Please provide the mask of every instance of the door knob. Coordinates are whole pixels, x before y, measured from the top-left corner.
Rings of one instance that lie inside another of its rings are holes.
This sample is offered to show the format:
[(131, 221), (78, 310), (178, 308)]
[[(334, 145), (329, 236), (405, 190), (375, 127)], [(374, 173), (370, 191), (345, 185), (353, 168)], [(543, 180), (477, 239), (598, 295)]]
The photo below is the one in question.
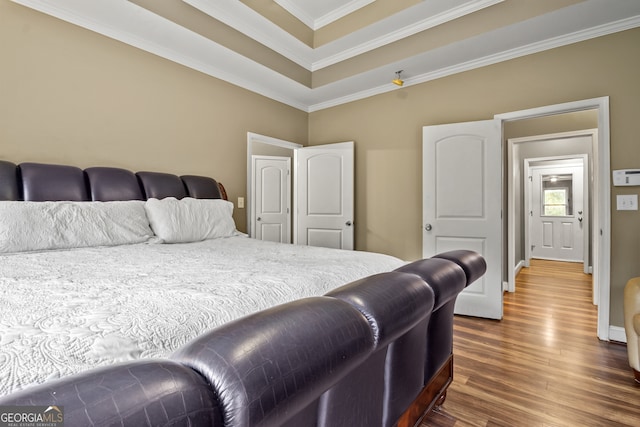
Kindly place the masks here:
[(350, 221), (348, 221), (344, 224), (347, 226), (351, 226), (352, 224), (352, 222)]
[(257, 217), (256, 221), (257, 219), (257, 221), (261, 221), (261, 217)]
[(426, 224), (424, 228), (425, 228), (426, 231), (431, 231), (432, 229), (432, 225), (430, 224)]

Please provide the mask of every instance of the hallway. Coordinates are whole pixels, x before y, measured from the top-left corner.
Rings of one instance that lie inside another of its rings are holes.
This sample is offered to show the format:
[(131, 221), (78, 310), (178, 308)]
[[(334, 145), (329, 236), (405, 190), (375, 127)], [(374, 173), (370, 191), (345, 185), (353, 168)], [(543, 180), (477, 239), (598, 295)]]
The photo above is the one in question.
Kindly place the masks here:
[(597, 310), (591, 301), (591, 276), (582, 273), (582, 264), (533, 259), (530, 268), (524, 268), (516, 278), (516, 293), (504, 293), (504, 317), (502, 321), (456, 316), (454, 330), (454, 380), (449, 388), (446, 401), (422, 426), (527, 426), (640, 426), (640, 385), (635, 383), (627, 359), (625, 345), (598, 341), (596, 334)]

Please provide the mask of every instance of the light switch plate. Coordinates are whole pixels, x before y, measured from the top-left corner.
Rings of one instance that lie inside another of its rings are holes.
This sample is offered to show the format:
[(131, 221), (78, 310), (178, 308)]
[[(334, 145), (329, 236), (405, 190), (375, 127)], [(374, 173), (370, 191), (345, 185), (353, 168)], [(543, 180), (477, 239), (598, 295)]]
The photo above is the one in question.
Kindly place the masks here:
[(238, 208), (240, 209), (244, 208), (244, 197), (238, 197), (237, 204)]
[(638, 210), (638, 197), (637, 193), (632, 195), (617, 195), (617, 210)]

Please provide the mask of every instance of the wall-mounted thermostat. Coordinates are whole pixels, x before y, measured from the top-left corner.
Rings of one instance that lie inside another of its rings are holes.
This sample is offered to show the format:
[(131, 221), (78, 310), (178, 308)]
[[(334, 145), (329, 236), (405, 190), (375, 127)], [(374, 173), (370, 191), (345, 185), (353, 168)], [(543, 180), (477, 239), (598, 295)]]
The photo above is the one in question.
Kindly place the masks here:
[(640, 169), (625, 169), (621, 170), (613, 170), (613, 182), (614, 186), (640, 186)]

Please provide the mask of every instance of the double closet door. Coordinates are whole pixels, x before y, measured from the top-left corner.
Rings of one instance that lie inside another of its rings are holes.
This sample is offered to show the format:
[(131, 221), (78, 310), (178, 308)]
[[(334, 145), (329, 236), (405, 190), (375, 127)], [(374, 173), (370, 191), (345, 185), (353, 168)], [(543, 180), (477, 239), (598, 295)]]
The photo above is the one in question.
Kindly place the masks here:
[(288, 243), (344, 249), (354, 249), (354, 142), (346, 142), (317, 146), (294, 148), (291, 156), (252, 155), (251, 164), (251, 186), (249, 223), (250, 235), (257, 239)]

